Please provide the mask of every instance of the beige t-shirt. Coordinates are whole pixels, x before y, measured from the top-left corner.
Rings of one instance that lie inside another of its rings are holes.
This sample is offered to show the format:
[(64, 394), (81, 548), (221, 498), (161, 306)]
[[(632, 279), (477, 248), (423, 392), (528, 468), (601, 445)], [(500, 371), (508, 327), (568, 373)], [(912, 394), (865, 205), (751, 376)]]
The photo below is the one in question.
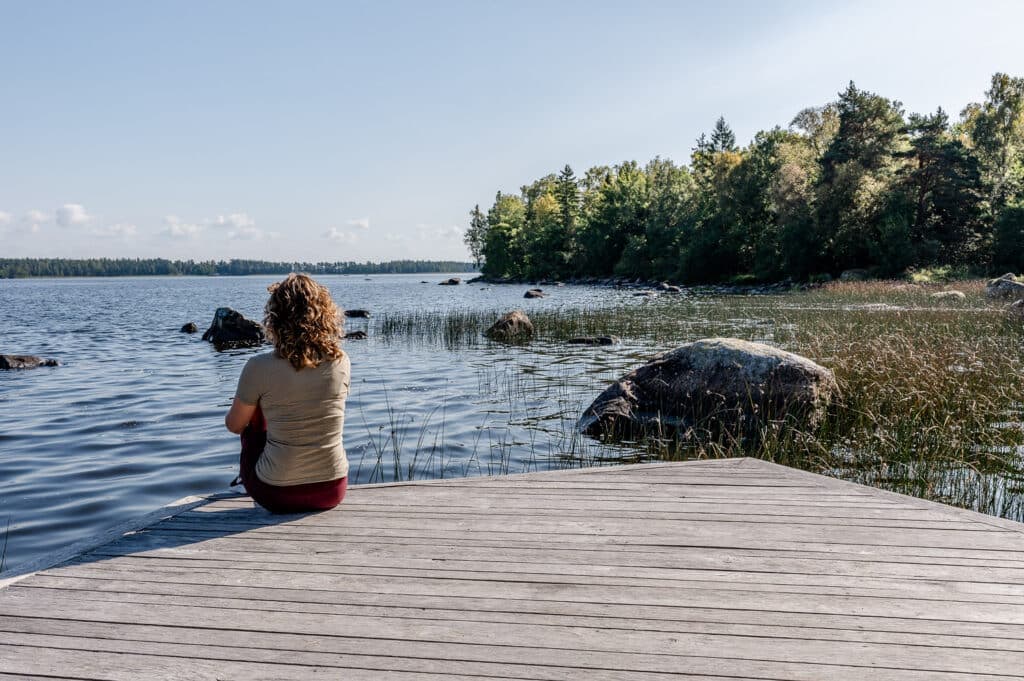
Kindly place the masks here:
[(265, 484), (288, 486), (334, 480), (348, 475), (348, 462), (342, 441), (345, 403), (350, 383), (350, 362), (347, 354), (336, 360), (323, 363), (317, 367), (297, 370), (287, 361), (270, 352), (252, 357), (243, 368), (235, 397), (246, 404), (259, 404), (267, 421), (267, 444), (256, 468), (257, 475)]

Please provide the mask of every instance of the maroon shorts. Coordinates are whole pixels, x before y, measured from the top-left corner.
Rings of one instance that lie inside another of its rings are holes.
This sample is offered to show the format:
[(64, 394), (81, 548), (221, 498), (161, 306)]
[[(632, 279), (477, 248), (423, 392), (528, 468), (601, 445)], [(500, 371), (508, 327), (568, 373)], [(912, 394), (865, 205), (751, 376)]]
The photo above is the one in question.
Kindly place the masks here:
[(264, 450), (266, 443), (266, 424), (261, 411), (258, 406), (255, 414), (241, 435), (240, 477), (246, 491), (255, 502), (272, 513), (292, 513), (325, 510), (335, 507), (343, 500), (347, 487), (347, 477), (329, 481), (287, 486), (270, 485), (260, 480), (256, 473), (256, 466)]

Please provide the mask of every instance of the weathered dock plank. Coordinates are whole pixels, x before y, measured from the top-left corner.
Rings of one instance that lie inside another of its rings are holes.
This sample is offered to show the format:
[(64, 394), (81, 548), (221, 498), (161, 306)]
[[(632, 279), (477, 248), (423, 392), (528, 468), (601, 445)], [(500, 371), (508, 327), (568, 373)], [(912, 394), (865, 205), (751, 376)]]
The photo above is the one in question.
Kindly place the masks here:
[(274, 517), (238, 496), (190, 499), (51, 558), (4, 582), (0, 594), (0, 678), (139, 679), (483, 679), (795, 679), (995, 680), (1024, 678), (1024, 525), (746, 459), (565, 471), (515, 476), (352, 487), (343, 506), (327, 513)]

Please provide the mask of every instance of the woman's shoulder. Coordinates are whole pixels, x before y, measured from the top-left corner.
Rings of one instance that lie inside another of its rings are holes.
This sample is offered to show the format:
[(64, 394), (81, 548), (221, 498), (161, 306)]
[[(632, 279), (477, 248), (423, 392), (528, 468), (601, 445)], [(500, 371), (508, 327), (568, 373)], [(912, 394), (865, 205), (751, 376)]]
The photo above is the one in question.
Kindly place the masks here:
[(268, 369), (279, 365), (282, 363), (287, 364), (287, 361), (279, 357), (274, 350), (261, 353), (251, 356), (245, 365), (258, 369)]

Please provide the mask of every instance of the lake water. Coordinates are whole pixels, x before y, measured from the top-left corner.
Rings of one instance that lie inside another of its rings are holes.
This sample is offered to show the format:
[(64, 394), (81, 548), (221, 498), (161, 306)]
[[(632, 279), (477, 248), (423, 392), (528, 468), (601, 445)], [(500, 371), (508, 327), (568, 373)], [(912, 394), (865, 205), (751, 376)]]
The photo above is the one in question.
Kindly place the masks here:
[[(238, 443), (222, 426), (241, 368), (254, 350), (218, 352), (195, 336), (178, 332), (188, 320), (205, 330), (218, 306), (231, 306), (253, 319), (261, 319), (267, 286), (280, 277), (0, 280), (0, 353), (35, 354), (60, 360), (61, 367), (0, 373), (0, 545), (10, 522), (5, 557), (8, 568), (185, 496), (224, 490), (236, 473)], [(320, 276), (341, 307), (370, 309), (375, 318), (346, 320), (347, 330), (368, 329), (370, 339), (346, 343), (353, 369), (345, 436), (353, 483), (530, 471), (636, 454), (625, 447), (611, 448), (567, 434), (581, 411), (609, 382), (658, 348), (641, 343), (602, 348), (539, 343), (513, 348), (484, 341), (467, 348), (417, 340), (415, 335), (378, 337), (374, 325), (387, 314), (589, 308), (600, 305), (642, 305), (645, 301), (625, 291), (583, 286), (559, 287), (550, 298), (523, 301), (524, 286), (436, 285), (448, 275)]]

